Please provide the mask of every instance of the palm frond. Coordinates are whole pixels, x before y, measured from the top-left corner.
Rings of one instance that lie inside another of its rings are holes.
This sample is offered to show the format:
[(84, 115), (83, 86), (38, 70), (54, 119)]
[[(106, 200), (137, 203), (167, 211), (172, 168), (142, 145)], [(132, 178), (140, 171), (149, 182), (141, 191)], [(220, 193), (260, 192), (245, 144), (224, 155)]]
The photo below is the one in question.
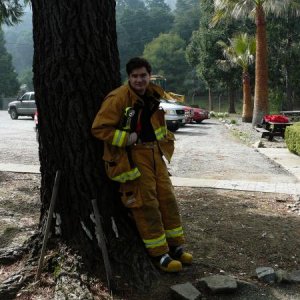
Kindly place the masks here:
[(0, 3), (0, 23), (3, 24), (3, 23), (9, 26), (11, 26), (20, 22), (21, 21), (21, 17), (23, 14), (23, 6), (20, 4), (18, 0), (2, 0)]
[(214, 0), (215, 13), (213, 19), (213, 23), (215, 24), (223, 18), (230, 17), (239, 18), (247, 16), (250, 16), (255, 10), (255, 1), (253, 0)]
[(288, 11), (297, 14), (295, 15), (300, 15), (300, 4), (299, 0), (214, 0), (215, 13), (212, 20), (212, 25), (216, 24), (222, 19), (227, 17), (240, 18), (249, 17), (254, 18), (256, 10), (256, 7), (262, 5), (263, 9), (266, 14), (272, 13), (277, 16), (286, 14)]
[(231, 39), (229, 39), (229, 46), (223, 41), (218, 41), (217, 43), (222, 49), (223, 55), (228, 63), (232, 66), (240, 66), (244, 71), (248, 70), (249, 65), (250, 65), (254, 62), (255, 54), (255, 37), (249, 36), (245, 33), (241, 33), (236, 35)]
[(287, 11), (291, 3), (291, 0), (275, 0), (269, 1), (271, 0), (265, 0), (262, 6), (266, 14), (271, 13), (272, 13), (278, 16), (281, 15)]
[(229, 72), (232, 67), (233, 67), (228, 60), (217, 60), (216, 63), (217, 67), (221, 70), (225, 72)]

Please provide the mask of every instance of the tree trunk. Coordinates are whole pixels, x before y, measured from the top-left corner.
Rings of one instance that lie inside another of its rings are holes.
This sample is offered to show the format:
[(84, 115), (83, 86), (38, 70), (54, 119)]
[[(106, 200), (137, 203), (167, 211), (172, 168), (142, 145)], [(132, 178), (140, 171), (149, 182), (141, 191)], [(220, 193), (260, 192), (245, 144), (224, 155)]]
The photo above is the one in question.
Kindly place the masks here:
[(90, 130), (95, 116), (105, 95), (120, 84), (119, 62), (115, 24), (115, 1), (104, 1), (92, 0), (88, 1), (66, 0), (54, 1), (32, 0), (33, 17), (34, 61), (33, 65), (35, 93), (39, 117), (40, 134), (39, 149), (41, 168), (41, 205), (40, 230), (44, 225), (51, 196), (52, 188), (56, 171), (61, 170), (61, 180), (55, 210), (52, 233), (60, 236), (62, 241), (76, 248), (83, 257), (88, 266), (94, 268), (102, 264), (100, 252), (95, 235), (95, 225), (91, 219), (92, 209), (91, 200), (96, 197), (103, 225), (109, 254), (112, 262), (116, 262), (113, 266), (113, 273), (124, 271), (127, 275), (126, 280), (134, 282), (137, 287), (144, 288), (150, 286), (157, 274), (148, 258), (138, 235), (119, 199), (118, 186), (106, 178), (102, 160), (103, 144), (92, 137)]
[(256, 54), (255, 77), (255, 86), (254, 107), (253, 118), (252, 122), (253, 126), (261, 122), (262, 117), (269, 112), (268, 93), (268, 74), (267, 51), (266, 24), (265, 15), (262, 4), (257, 4), (256, 7)]
[(285, 78), (286, 80), (285, 84), (286, 90), (286, 99), (284, 107), (282, 107), (282, 110), (293, 110), (293, 105), (292, 92), (292, 88), (290, 80), (290, 70), (289, 66), (286, 66), (286, 74)]
[(236, 113), (235, 106), (235, 91), (233, 87), (234, 86), (229, 85), (228, 88), (228, 98), (229, 104), (228, 113), (232, 113), (234, 114)]
[(212, 111), (213, 109), (213, 102), (211, 93), (211, 89), (209, 87), (208, 90), (208, 103), (209, 111)]
[(244, 122), (251, 123), (252, 121), (253, 112), (252, 105), (251, 97), (250, 78), (249, 73), (246, 71), (244, 71), (243, 74), (243, 108), (242, 121)]

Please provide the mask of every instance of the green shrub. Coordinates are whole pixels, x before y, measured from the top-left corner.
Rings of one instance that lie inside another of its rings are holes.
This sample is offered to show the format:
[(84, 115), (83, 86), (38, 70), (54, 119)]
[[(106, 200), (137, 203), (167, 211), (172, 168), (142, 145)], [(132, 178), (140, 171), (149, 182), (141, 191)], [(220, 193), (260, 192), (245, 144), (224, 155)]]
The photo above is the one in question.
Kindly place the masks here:
[(216, 113), (213, 111), (210, 112), (210, 117), (216, 117)]
[(230, 122), (230, 124), (237, 124), (237, 120), (235, 119), (231, 119)]
[(224, 113), (219, 112), (218, 114), (217, 112), (217, 117), (222, 118), (224, 117)]
[(300, 122), (298, 122), (293, 125), (286, 128), (285, 135), (285, 141), (289, 150), (294, 153), (298, 155), (300, 155)]

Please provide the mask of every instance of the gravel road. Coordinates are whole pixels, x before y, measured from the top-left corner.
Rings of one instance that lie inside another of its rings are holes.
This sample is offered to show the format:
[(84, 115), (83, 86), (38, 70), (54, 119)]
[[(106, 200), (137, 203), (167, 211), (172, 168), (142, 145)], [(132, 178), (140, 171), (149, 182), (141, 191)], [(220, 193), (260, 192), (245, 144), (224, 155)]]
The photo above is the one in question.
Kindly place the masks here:
[(36, 135), (34, 129), (34, 122), (32, 118), (28, 117), (20, 117), (16, 120), (12, 120), (9, 115), (7, 111), (0, 111), (0, 163), (30, 164), (39, 164), (38, 151), (38, 145), (36, 141)]
[(175, 134), (176, 138), (175, 151), (173, 160), (169, 166), (170, 173), (174, 176), (181, 177), (226, 180), (238, 180), (267, 182), (280, 182), (293, 183), (297, 181), (295, 177), (283, 169), (275, 163), (269, 160), (255, 149), (244, 144), (228, 130), (226, 126), (217, 120), (213, 119), (209, 119), (200, 124), (188, 124), (184, 127), (179, 129)]
[[(234, 137), (226, 127), (220, 122), (214, 119), (209, 119), (200, 124), (188, 124), (184, 127), (179, 129), (175, 134), (176, 138), (175, 151), (173, 159), (171, 163), (168, 167), (173, 176), (181, 177), (211, 179), (238, 180), (270, 182), (284, 182), (288, 183), (296, 182), (296, 178), (262, 155), (253, 148), (244, 145), (238, 138)], [(31, 118), (25, 117), (21, 117), (17, 120), (11, 120), (7, 111), (0, 111), (0, 163), (7, 163), (30, 164), (36, 165), (39, 164), (38, 153), (38, 145), (35, 138), (34, 126), (34, 122)]]

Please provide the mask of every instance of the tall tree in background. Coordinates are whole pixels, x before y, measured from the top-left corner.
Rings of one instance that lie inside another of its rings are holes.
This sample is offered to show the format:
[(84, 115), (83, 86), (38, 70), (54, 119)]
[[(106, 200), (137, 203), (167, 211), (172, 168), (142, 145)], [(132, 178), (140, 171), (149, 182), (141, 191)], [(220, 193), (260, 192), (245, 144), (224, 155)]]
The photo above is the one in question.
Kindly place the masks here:
[(198, 31), (194, 31), (190, 42), (187, 47), (186, 52), (187, 59), (190, 65), (196, 68), (197, 75), (205, 82), (208, 90), (208, 109), (213, 110), (213, 101), (212, 97), (224, 82), (228, 88), (228, 92), (230, 95), (234, 95), (233, 90), (236, 86), (236, 71), (231, 71), (230, 76), (225, 72), (221, 71), (217, 66), (216, 61), (222, 58), (222, 52), (220, 48), (216, 46), (217, 41), (222, 40), (231, 35), (236, 30), (236, 26), (230, 24), (226, 24), (222, 26), (216, 26), (214, 29), (209, 26), (214, 11), (210, 0), (201, 0), (200, 5), (200, 23)]
[(176, 7), (174, 13), (175, 17), (173, 26), (172, 31), (176, 33), (183, 39), (188, 42), (192, 35), (192, 31), (199, 29), (199, 21), (200, 9), (199, 0), (176, 0)]
[(255, 84), (254, 107), (253, 118), (252, 122), (253, 126), (261, 122), (262, 117), (269, 112), (268, 87), (268, 73), (267, 50), (266, 21), (265, 14), (272, 13), (279, 14), (287, 11), (287, 8), (291, 8), (295, 1), (289, 0), (214, 0), (215, 12), (213, 23), (215, 23), (225, 17), (231, 16), (237, 18), (242, 18), (248, 16), (255, 16), (256, 32), (256, 54), (255, 77)]
[[(224, 56), (226, 58), (225, 65), (228, 61), (232, 67), (240, 66), (243, 70), (242, 74), (243, 92), (243, 105), (242, 122), (252, 122), (253, 109), (252, 108), (251, 94), (250, 81), (249, 66), (254, 62), (255, 52), (255, 38), (247, 35), (246, 33), (242, 33), (237, 35), (231, 39), (229, 39), (229, 46), (223, 41), (219, 41), (218, 44), (222, 47)], [(224, 64), (223, 59), (219, 63)]]
[(300, 60), (300, 25), (298, 17), (297, 17), (289, 12), (287, 16), (274, 19), (271, 15), (268, 21), (268, 40), (277, 42), (269, 44), (269, 58), (270, 66), (269, 70), (270, 74), (269, 79), (272, 97), (270, 97), (270, 105), (273, 110), (291, 110), (300, 108), (300, 92), (299, 85), (300, 71), (298, 65), (294, 63)]
[(161, 33), (168, 32), (171, 28), (173, 22), (173, 18), (169, 6), (167, 6), (163, 0), (149, 0), (144, 3), (142, 0), (117, 0), (117, 24), (118, 46), (120, 54), (121, 69), (121, 73), (123, 80), (126, 78), (125, 64), (130, 58), (143, 55), (144, 45), (150, 42)]
[(174, 17), (169, 6), (165, 3), (165, 0), (146, 0), (146, 5), (148, 10), (148, 14), (150, 18), (151, 25), (150, 29), (153, 37), (158, 37), (159, 33), (164, 33), (170, 30), (173, 24), (174, 18)]
[(19, 75), (27, 69), (32, 69), (33, 49), (32, 26), (32, 13), (27, 11), (22, 17), (22, 22), (14, 26), (4, 26), (3, 29), (5, 35), (5, 39), (7, 43), (7, 48), (8, 52), (12, 55), (13, 63), (16, 71)]
[(7, 49), (6, 51), (4, 37), (2, 29), (0, 29), (0, 96), (11, 96), (16, 95), (19, 88), (19, 83), (17, 79), (17, 74), (14, 70), (14, 69), (12, 65), (12, 58), (10, 54), (8, 54)]
[(199, 29), (193, 32), (191, 40), (187, 47), (186, 52), (187, 59), (190, 65), (196, 68), (197, 75), (204, 81), (207, 87), (209, 93), (208, 100), (208, 109), (211, 110), (213, 109), (213, 104), (211, 96), (211, 91), (216, 87), (217, 83), (216, 71), (218, 72), (215, 62), (220, 56), (221, 52), (215, 45), (220, 38), (220, 32), (216, 30), (211, 30), (208, 25), (213, 12), (211, 5), (209, 0), (205, 0), (200, 2), (200, 22)]
[(148, 29), (150, 22), (150, 17), (148, 16), (148, 12), (144, 3), (140, 0), (121, 0), (123, 1), (117, 0), (117, 8), (116, 6), (117, 17), (116, 21), (118, 41), (118, 45), (120, 56), (121, 75), (124, 81), (126, 76), (125, 63), (131, 58), (136, 56), (140, 56), (143, 52), (144, 44), (149, 42), (151, 39)]
[(101, 264), (95, 231), (95, 225), (90, 217), (93, 211), (91, 203), (91, 199), (97, 199), (110, 256), (113, 267), (113, 272), (120, 271), (126, 272), (127, 279), (141, 288), (149, 287), (157, 274), (146, 253), (139, 237), (119, 199), (118, 187), (107, 179), (102, 159), (103, 144), (92, 137), (90, 131), (93, 120), (105, 95), (120, 84), (119, 62), (115, 21), (115, 1), (105, 1), (91, 0), (87, 2), (72, 0), (49, 1), (32, 0), (33, 14), (34, 60), (33, 68), (36, 101), (39, 114), (39, 150), (41, 169), (41, 197), (42, 205), (40, 221), (41, 231), (47, 216), (55, 174), (57, 170), (61, 171), (61, 178), (55, 210), (55, 216), (59, 217), (56, 227), (61, 242), (77, 249), (78, 253), (85, 258), (86, 266), (95, 269)]
[(143, 55), (145, 58), (149, 60), (152, 66), (154, 74), (164, 75), (167, 80), (167, 90), (177, 93), (182, 93), (186, 92), (184, 89), (184, 83), (186, 74), (189, 67), (185, 59), (185, 41), (176, 34), (162, 34), (144, 47), (145, 49)]
[[(0, 90), (1, 95), (9, 96), (10, 95), (14, 95), (17, 90), (19, 86), (17, 79), (16, 80), (17, 75), (14, 71), (12, 67), (12, 60), (11, 55), (8, 54), (4, 44), (4, 40), (3, 33), (2, 29), (0, 29), (0, 74)], [(23, 6), (16, 0), (7, 0), (0, 2), (0, 25), (5, 24), (11, 26), (20, 22), (20, 19), (23, 14)]]

